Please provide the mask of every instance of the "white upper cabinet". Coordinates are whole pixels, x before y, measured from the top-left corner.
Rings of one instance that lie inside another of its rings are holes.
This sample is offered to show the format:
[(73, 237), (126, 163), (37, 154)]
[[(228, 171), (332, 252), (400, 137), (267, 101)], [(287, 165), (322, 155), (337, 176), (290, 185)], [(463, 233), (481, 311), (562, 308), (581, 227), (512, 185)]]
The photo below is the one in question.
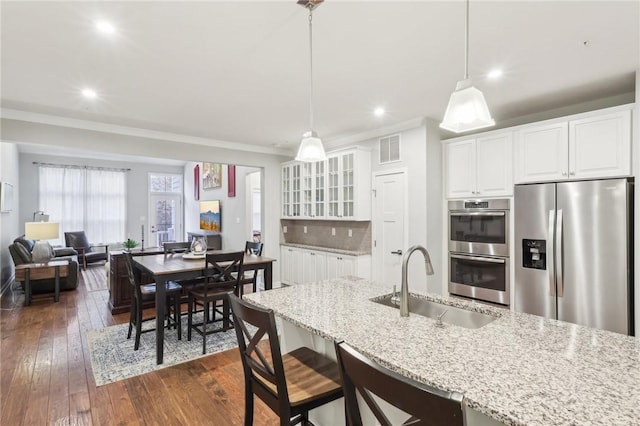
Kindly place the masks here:
[(518, 183), (627, 176), (631, 175), (631, 111), (629, 106), (606, 109), (570, 117), (564, 120), (522, 126), (515, 131), (515, 182)]
[(371, 220), (371, 175), (370, 152), (361, 148), (351, 148), (328, 154), (327, 162), (304, 163), (292, 162), (283, 164), (282, 181), (283, 201), (282, 217), (289, 218), (347, 220)]
[(577, 120), (569, 121), (569, 174), (571, 178), (592, 178), (624, 176), (631, 175), (631, 111), (627, 110), (609, 114)]
[(484, 135), (478, 135), (473, 138), (446, 143), (445, 151), (447, 198), (462, 198), (482, 196), (507, 196), (513, 193), (512, 172), (512, 142), (511, 131)]
[(552, 124), (528, 126), (516, 131), (514, 136), (515, 142), (515, 183), (538, 181), (552, 181), (566, 178), (568, 159), (568, 126), (566, 121)]

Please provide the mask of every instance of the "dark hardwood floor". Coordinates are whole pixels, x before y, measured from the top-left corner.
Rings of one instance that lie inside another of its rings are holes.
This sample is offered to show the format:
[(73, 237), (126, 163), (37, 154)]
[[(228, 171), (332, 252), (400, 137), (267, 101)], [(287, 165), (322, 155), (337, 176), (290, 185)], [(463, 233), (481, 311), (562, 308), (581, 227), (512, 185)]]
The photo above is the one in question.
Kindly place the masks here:
[[(95, 386), (85, 331), (128, 322), (128, 313), (112, 316), (108, 308), (108, 290), (88, 292), (81, 281), (77, 290), (61, 292), (60, 302), (54, 303), (53, 298), (35, 299), (31, 306), (24, 308), (22, 291), (7, 291), (0, 300), (0, 425), (242, 425), (244, 421), (244, 389), (242, 367), (237, 349), (213, 355), (99, 387)], [(260, 400), (256, 399), (254, 425), (279, 425), (278, 418)]]

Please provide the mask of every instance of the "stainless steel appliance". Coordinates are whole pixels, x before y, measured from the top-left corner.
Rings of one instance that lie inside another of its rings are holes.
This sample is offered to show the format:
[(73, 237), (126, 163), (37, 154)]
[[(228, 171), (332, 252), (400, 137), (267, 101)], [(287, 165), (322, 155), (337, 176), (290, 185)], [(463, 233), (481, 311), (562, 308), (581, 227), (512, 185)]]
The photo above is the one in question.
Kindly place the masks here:
[(509, 199), (493, 199), (491, 200), (470, 200), (452, 201), (448, 202), (449, 212), (449, 251), (456, 252), (500, 256), (509, 256)]
[(451, 294), (463, 296), (499, 304), (504, 305), (509, 305), (510, 292), (509, 273), (509, 257), (486, 256), (449, 252), (449, 282), (448, 289)]
[(509, 215), (510, 201), (506, 199), (492, 199), (488, 200), (449, 201), (449, 293), (505, 305), (509, 304), (510, 293), (509, 288)]
[(633, 179), (611, 179), (605, 180), (523, 185), (516, 185), (514, 214), (515, 226), (515, 310), (630, 335), (634, 335), (633, 316)]

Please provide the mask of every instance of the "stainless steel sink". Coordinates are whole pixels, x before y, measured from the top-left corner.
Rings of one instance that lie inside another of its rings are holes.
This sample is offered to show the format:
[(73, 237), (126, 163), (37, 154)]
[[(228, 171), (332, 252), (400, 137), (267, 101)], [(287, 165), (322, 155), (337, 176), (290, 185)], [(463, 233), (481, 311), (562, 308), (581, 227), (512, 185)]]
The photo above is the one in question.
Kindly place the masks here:
[[(435, 302), (409, 295), (409, 313), (420, 315), (437, 320), (440, 316), (442, 323), (454, 325), (471, 329), (477, 329), (497, 319), (495, 316), (459, 308), (441, 303)], [(398, 306), (391, 302), (391, 294), (378, 299), (373, 299), (374, 302), (387, 306), (398, 308)]]

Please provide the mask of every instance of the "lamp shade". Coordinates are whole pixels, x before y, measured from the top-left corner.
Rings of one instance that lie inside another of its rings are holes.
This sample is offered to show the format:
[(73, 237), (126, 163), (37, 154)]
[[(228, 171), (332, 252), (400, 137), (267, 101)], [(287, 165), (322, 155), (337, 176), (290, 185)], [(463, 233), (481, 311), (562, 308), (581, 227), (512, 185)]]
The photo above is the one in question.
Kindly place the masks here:
[(487, 104), (481, 91), (475, 88), (472, 84), (470, 79), (466, 79), (458, 82), (455, 89), (450, 98), (443, 121), (440, 125), (441, 128), (457, 133), (479, 129), (495, 125), (495, 121), (491, 117)]
[(297, 153), (295, 160), (305, 162), (323, 161), (327, 158), (320, 138), (313, 132), (308, 132), (304, 134)]
[(57, 239), (59, 236), (59, 223), (53, 222), (25, 222), (25, 238), (32, 240), (42, 240)]

